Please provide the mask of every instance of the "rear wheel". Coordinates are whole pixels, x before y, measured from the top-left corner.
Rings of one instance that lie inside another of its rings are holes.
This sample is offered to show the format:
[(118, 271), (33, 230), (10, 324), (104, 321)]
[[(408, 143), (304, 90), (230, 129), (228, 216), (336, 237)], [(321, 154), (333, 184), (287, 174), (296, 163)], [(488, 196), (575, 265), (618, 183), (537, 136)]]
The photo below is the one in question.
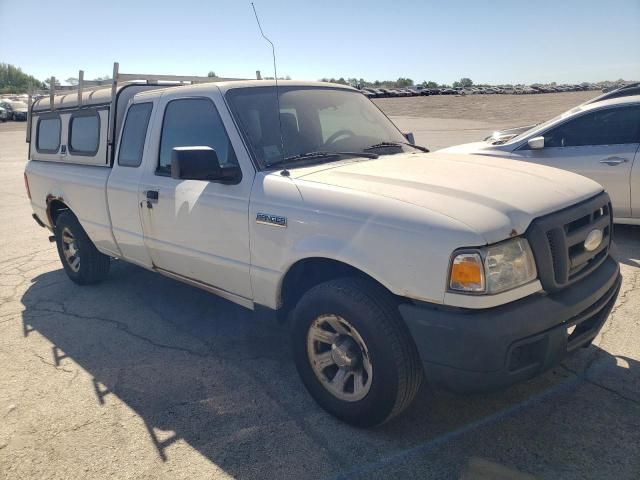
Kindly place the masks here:
[(69, 211), (63, 211), (56, 220), (55, 235), (58, 252), (65, 271), (71, 280), (81, 285), (94, 284), (103, 280), (108, 274), (111, 259), (98, 251), (93, 243), (89, 238), (76, 217)]
[(367, 280), (356, 278), (343, 278), (321, 284), (308, 291), (302, 298), (293, 312), (294, 322), (292, 332), (293, 350), (298, 371), (307, 389), (320, 406), (343, 421), (359, 426), (371, 426), (383, 423), (402, 412), (413, 400), (421, 384), (422, 369), (416, 348), (404, 323), (400, 317), (392, 295), (383, 288)]

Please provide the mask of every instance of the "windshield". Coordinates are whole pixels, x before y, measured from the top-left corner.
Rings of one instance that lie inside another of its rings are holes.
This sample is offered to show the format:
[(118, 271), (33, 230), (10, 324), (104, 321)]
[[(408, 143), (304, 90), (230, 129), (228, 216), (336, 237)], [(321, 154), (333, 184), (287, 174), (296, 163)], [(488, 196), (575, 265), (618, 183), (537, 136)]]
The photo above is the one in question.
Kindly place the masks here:
[[(264, 168), (280, 163), (284, 157), (289, 158), (311, 152), (335, 153), (346, 152), (363, 152), (384, 142), (399, 144), (377, 147), (376, 154), (388, 154), (411, 151), (411, 147), (401, 144), (408, 141), (389, 119), (369, 100), (359, 92), (336, 88), (308, 87), (279, 87), (280, 105), (280, 119), (278, 119), (275, 86), (231, 89), (227, 94), (228, 101), (245, 139), (259, 165)], [(319, 162), (337, 161), (341, 156), (317, 155), (313, 157)], [(282, 126), (282, 142), (279, 127), (280, 122)]]

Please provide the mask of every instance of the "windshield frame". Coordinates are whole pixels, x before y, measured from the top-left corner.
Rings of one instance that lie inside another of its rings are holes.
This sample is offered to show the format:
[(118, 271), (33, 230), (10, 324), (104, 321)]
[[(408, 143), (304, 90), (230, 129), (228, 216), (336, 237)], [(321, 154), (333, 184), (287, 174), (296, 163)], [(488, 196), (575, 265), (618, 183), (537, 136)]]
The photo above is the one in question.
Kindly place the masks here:
[[(310, 165), (306, 162), (297, 165), (293, 162), (279, 162), (275, 164), (268, 164), (256, 155), (250, 141), (247, 133), (238, 116), (233, 102), (231, 97), (239, 90), (268, 89), (276, 90), (274, 85), (257, 85), (255, 86), (242, 86), (229, 88), (223, 93), (223, 98), (235, 127), (239, 133), (246, 150), (257, 171), (267, 171), (282, 170), (288, 168), (301, 168)], [(379, 106), (364, 96), (357, 90), (351, 87), (344, 87), (336, 85), (293, 85), (290, 84), (278, 87), (280, 96), (282, 90), (286, 91), (295, 90), (329, 90), (345, 92), (361, 97), (370, 102), (373, 106), (395, 130), (404, 139), (406, 138), (403, 133), (398, 127), (384, 112)], [(325, 164), (343, 161), (346, 159), (341, 155), (327, 157), (321, 161), (314, 164)], [(365, 155), (371, 152), (363, 152), (363, 160)], [(372, 160), (370, 157), (366, 160)]]

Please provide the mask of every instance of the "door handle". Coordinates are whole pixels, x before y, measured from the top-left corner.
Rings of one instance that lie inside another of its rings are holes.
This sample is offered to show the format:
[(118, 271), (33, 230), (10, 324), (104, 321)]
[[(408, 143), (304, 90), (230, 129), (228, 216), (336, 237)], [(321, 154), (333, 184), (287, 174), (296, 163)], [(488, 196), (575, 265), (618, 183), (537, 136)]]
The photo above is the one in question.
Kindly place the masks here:
[(153, 204), (158, 202), (159, 194), (160, 193), (156, 190), (148, 190), (145, 192), (146, 200), (146, 205), (149, 209), (153, 208)]
[(628, 161), (627, 159), (622, 157), (612, 156), (600, 161), (601, 164), (606, 164), (610, 166), (615, 166)]

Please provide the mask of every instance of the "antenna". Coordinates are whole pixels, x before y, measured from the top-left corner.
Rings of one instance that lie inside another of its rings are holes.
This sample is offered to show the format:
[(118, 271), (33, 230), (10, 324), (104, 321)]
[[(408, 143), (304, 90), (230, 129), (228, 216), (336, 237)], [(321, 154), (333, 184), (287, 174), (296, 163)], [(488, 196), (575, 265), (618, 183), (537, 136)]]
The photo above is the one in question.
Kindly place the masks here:
[(251, 4), (261, 35), (271, 46), (272, 51), (275, 85), (276, 98), (277, 102), (277, 109), (279, 128), (280, 138), (282, 153), (282, 159), (283, 169), (280, 175), (289, 176), (289, 172), (286, 168), (285, 159), (286, 158), (285, 154), (284, 143), (280, 110), (280, 102), (278, 84), (277, 68), (276, 63), (275, 47), (273, 43), (264, 33), (253, 2)]

